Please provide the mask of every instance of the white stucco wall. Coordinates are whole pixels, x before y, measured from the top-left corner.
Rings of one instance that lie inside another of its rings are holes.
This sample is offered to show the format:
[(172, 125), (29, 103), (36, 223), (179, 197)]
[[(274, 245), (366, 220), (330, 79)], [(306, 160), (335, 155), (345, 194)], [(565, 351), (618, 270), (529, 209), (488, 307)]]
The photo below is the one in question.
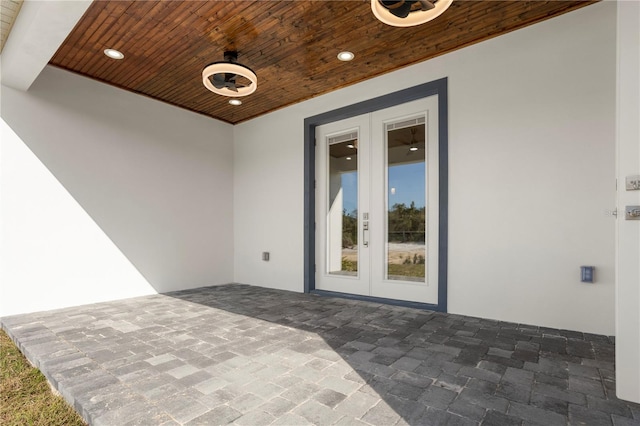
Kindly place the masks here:
[(1, 195), (2, 238), (0, 315), (41, 310), (187, 288), (227, 283), (233, 281), (233, 131), (230, 125), (48, 66), (27, 93), (2, 86), (0, 106), (3, 122), (1, 164), (2, 168)]
[[(257, 118), (234, 127), (234, 218), (235, 281), (295, 291), (303, 291), (303, 119), (310, 116), (443, 77), (449, 78), (449, 312), (603, 334), (614, 334), (614, 218), (604, 212), (615, 207), (615, 121), (616, 5), (610, 2), (596, 4), (544, 22)], [(579, 266), (594, 265), (597, 271), (595, 284), (580, 283)], [(260, 252), (271, 251), (271, 262), (261, 262)], [(356, 60), (347, 66), (360, 66), (365, 59), (356, 52)]]
[(623, 219), (625, 206), (640, 205), (640, 191), (627, 191), (625, 187), (626, 176), (640, 175), (640, 86), (640, 3), (633, 1), (620, 1), (617, 18), (617, 52), (618, 56), (617, 83), (617, 146), (618, 210), (616, 264), (616, 391), (617, 397), (640, 403), (640, 221), (631, 221)]

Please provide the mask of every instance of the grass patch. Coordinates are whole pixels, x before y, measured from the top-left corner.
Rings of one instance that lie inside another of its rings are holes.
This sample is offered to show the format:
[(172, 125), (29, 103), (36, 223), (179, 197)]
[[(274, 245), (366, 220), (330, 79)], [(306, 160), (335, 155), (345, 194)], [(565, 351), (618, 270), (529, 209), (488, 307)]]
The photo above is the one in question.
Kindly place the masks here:
[(0, 424), (5, 426), (40, 425), (81, 426), (86, 424), (76, 412), (59, 396), (53, 394), (46, 379), (38, 369), (32, 367), (4, 331), (0, 330)]
[[(388, 266), (388, 273), (390, 276), (416, 278), (425, 278), (425, 263), (419, 264), (398, 264), (390, 263)], [(349, 260), (344, 257), (342, 259), (342, 271), (353, 272), (358, 271), (358, 266), (357, 261)]]
[(395, 276), (412, 277), (416, 277), (425, 278), (425, 264), (388, 264), (388, 274)]

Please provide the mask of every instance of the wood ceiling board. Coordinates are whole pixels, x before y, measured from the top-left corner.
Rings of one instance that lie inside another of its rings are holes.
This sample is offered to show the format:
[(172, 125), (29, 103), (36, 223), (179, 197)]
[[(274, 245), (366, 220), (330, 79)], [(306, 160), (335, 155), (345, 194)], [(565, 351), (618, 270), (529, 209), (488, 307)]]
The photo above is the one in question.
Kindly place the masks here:
[[(381, 75), (532, 24), (590, 4), (595, 1), (455, 1), (445, 13), (435, 20), (417, 27), (397, 28), (383, 24), (374, 17), (368, 0), (254, 1), (189, 1), (95, 1), (51, 60), (52, 65), (227, 122), (235, 124), (310, 98)], [(223, 60), (224, 50), (238, 50), (238, 62), (251, 68), (258, 75), (258, 90), (253, 94), (243, 98), (243, 105), (237, 108), (228, 104), (229, 98), (211, 93), (202, 85), (201, 72), (208, 63)], [(120, 49), (126, 58), (118, 61), (107, 58), (102, 52), (106, 48)], [(336, 55), (341, 50), (353, 51), (357, 58), (349, 63), (338, 62)]]

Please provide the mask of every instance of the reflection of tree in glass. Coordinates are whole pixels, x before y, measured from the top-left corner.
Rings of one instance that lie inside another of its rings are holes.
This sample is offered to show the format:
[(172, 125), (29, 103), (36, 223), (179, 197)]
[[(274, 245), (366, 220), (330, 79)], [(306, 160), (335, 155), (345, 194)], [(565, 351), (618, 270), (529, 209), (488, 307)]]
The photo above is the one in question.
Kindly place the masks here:
[(357, 238), (358, 234), (357, 225), (357, 210), (353, 210), (351, 213), (347, 213), (345, 208), (343, 211), (342, 226), (343, 226), (342, 235), (342, 248), (352, 248), (357, 245)]
[[(425, 207), (416, 208), (413, 200), (408, 208), (404, 203), (394, 204), (388, 213), (389, 242), (414, 242), (425, 243)], [(417, 258), (413, 260), (413, 264), (417, 264)]]

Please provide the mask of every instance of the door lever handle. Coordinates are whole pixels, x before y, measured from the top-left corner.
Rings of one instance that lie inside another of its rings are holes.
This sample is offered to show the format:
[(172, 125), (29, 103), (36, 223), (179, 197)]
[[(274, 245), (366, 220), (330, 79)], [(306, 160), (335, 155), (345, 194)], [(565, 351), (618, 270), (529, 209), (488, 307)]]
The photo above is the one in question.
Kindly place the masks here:
[(366, 222), (363, 222), (363, 243), (364, 247), (368, 247), (369, 243), (368, 234), (369, 229), (368, 225), (368, 221), (364, 221)]

